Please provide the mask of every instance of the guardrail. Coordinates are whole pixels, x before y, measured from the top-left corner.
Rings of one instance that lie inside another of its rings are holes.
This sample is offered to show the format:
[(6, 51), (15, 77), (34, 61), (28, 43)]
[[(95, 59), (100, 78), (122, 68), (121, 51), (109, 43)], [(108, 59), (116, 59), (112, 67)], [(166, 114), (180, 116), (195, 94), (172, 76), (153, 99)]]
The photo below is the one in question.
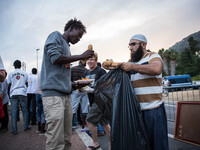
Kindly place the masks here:
[(190, 85), (188, 86), (167, 87), (163, 87), (163, 97), (165, 105), (166, 112), (168, 121), (172, 121), (173, 122), (175, 121), (176, 109), (176, 102), (181, 101), (200, 101), (200, 87), (199, 87), (196, 85)]

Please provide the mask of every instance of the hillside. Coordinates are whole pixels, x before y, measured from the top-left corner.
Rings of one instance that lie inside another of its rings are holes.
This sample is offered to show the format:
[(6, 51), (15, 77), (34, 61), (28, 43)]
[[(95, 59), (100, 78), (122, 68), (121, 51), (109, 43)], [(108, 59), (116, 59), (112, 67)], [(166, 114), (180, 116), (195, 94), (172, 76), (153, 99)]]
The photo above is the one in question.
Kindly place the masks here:
[(197, 40), (199, 42), (198, 46), (200, 47), (200, 31), (197, 32), (192, 34), (186, 37), (182, 40), (176, 43), (176, 44), (169, 48), (169, 49), (173, 49), (177, 51), (179, 53), (180, 53), (186, 49), (184, 48), (189, 48), (188, 40), (190, 36), (191, 38), (191, 36), (195, 39), (193, 40)]

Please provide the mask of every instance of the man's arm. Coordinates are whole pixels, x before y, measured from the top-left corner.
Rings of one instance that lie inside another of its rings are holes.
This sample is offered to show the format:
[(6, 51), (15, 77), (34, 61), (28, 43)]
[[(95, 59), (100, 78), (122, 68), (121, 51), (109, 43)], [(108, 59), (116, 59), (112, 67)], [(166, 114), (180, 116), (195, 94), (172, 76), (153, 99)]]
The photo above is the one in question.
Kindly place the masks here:
[(138, 72), (142, 74), (151, 75), (160, 75), (158, 74), (162, 73), (162, 66), (163, 66), (161, 62), (159, 61), (154, 61), (154, 62), (147, 64), (142, 65), (138, 64), (127, 63), (123, 63), (121, 64), (121, 68), (125, 71), (130, 71), (132, 70)]
[(171, 86), (169, 85), (171, 84), (169, 80), (167, 83), (167, 86)]
[(86, 50), (83, 54), (79, 55), (67, 56), (62, 55), (53, 63), (56, 64), (67, 64), (78, 60), (85, 59), (92, 57), (94, 55), (94, 51), (92, 50)]

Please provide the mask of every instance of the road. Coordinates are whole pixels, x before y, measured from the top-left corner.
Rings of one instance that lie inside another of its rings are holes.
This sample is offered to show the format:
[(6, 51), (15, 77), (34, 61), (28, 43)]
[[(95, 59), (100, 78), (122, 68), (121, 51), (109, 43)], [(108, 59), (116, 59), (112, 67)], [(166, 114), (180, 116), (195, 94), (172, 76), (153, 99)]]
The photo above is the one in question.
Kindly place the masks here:
[[(165, 106), (168, 122), (168, 136), (169, 146), (169, 150), (200, 150), (200, 146), (199, 146), (192, 144), (181, 141), (174, 139), (174, 132), (175, 122), (172, 120), (175, 120), (176, 107), (176, 103), (174, 102), (167, 102), (166, 101)], [(102, 149), (104, 150), (108, 150), (108, 140), (106, 135), (104, 136), (98, 137), (98, 140)]]

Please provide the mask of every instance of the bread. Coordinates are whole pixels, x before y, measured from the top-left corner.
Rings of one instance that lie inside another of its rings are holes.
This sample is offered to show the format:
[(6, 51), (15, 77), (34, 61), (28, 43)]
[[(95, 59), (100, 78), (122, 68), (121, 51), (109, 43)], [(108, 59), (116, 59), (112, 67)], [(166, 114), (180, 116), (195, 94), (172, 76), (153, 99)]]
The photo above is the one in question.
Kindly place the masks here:
[[(88, 50), (93, 50), (93, 46), (91, 44), (89, 45), (88, 46)], [(85, 59), (81, 60), (82, 64), (86, 64), (86, 63), (88, 59)]]
[(112, 62), (111, 67), (117, 67), (118, 66), (118, 62)]
[(89, 45), (88, 46), (88, 50), (93, 50), (93, 46), (91, 44)]
[(104, 66), (111, 67), (117, 67), (118, 66), (118, 62), (113, 62), (113, 60), (111, 59), (107, 59), (107, 60), (103, 62)]
[(105, 61), (102, 63), (106, 66), (111, 66), (112, 64), (112, 62), (110, 61)]

